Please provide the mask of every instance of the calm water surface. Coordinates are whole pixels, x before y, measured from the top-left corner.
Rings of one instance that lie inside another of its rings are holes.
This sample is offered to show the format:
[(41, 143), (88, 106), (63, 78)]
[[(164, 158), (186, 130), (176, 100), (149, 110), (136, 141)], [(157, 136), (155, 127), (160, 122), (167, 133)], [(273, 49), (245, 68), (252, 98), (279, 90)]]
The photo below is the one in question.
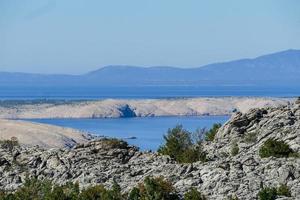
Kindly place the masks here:
[[(162, 144), (163, 140), (163, 135), (167, 132), (168, 128), (172, 128), (179, 124), (183, 124), (184, 128), (190, 131), (194, 131), (198, 128), (209, 128), (215, 123), (225, 123), (229, 118), (229, 116), (202, 116), (196, 117), (156, 117), (134, 118), (127, 118), (105, 119), (45, 119), (29, 120), (36, 122), (49, 124), (73, 128), (98, 135), (112, 137), (120, 138), (124, 139), (130, 143), (139, 147), (143, 150), (156, 150)], [(127, 139), (130, 137), (136, 137), (136, 139)]]
[(236, 96), (260, 96), (283, 97), (292, 97), (300, 95), (300, 87), (263, 87), (245, 86), (241, 87), (237, 86), (163, 86), (159, 86), (123, 87), (70, 87), (62, 87), (30, 86), (19, 87), (1, 86), (0, 84), (0, 99), (12, 99), (16, 100), (33, 99), (57, 99), (72, 100), (116, 98), (131, 99), (154, 98), (165, 98), (198, 97), (213, 97)]

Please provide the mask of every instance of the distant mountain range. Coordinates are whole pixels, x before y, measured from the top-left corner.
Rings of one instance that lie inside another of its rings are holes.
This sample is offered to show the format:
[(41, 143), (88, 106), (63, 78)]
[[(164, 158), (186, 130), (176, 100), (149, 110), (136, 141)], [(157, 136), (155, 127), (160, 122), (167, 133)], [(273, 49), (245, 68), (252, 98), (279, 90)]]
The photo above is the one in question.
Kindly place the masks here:
[(288, 50), (280, 52), (262, 56), (252, 59), (244, 59), (228, 62), (211, 64), (196, 68), (181, 68), (160, 66), (156, 67), (117, 66), (107, 66), (83, 75), (65, 75), (57, 74), (53, 75), (18, 73), (0, 72), (0, 86), (29, 86), (33, 85), (46, 86), (59, 86), (61, 85), (68, 86), (142, 86), (146, 85), (155, 86), (165, 85), (172, 86), (192, 85), (195, 86), (232, 86), (236, 85), (241, 86), (300, 86), (300, 50)]

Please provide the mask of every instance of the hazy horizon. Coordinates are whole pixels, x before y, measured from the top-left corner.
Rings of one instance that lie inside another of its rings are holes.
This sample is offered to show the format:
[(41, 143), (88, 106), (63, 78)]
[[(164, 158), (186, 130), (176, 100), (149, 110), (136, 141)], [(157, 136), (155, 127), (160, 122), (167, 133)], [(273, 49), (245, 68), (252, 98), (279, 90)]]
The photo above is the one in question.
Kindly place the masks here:
[(257, 56), (250, 58), (241, 58), (234, 60), (229, 60), (217, 62), (213, 62), (205, 64), (201, 66), (192, 67), (186, 66), (187, 67), (173, 66), (164, 66), (160, 65), (152, 66), (140, 66), (134, 65), (122, 64), (116, 65), (118, 64), (112, 64), (104, 66), (100, 66), (97, 68), (91, 70), (76, 74), (68, 73), (60, 73), (56, 72), (48, 73), (32, 72), (16, 71), (0, 71), (0, 72), (9, 73), (21, 73), (36, 74), (53, 75), (57, 74), (66, 75), (82, 75), (99, 70), (103, 68), (110, 67), (132, 67), (145, 68), (162, 67), (166, 67), (184, 69), (191, 69), (195, 68), (204, 67), (213, 64), (218, 64), (230, 62), (234, 62), (239, 60), (250, 59), (254, 59), (258, 58), (262, 56), (270, 55), (278, 53), (285, 52), (292, 50), (300, 51), (300, 49), (289, 49), (285, 50), (277, 52), (271, 52), (270, 54), (266, 54)]
[(256, 0), (249, 2), (234, 0), (220, 2), (199, 0), (179, 1), (170, 0), (162, 1), (157, 0), (106, 1), (85, 1), (29, 0), (25, 1), (9, 0), (1, 0), (0, 5), (0, 71), (51, 74), (83, 74), (110, 65), (129, 65), (146, 67), (151, 66), (170, 66), (186, 68), (198, 67), (208, 64), (247, 58), (252, 58), (271, 53), (292, 49), (300, 49), (300, 16), (299, 12), (300, 2), (296, 0), (262, 1)]

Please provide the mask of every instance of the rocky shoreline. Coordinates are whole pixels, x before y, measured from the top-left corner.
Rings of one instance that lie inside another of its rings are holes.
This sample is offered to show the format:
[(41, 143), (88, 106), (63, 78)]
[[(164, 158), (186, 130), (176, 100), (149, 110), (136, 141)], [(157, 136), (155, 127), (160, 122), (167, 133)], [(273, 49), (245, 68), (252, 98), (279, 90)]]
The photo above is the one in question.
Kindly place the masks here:
[[(162, 176), (171, 182), (179, 193), (184, 193), (192, 187), (196, 188), (209, 199), (223, 200), (235, 196), (239, 199), (257, 199), (258, 192), (264, 187), (277, 187), (281, 184), (287, 185), (291, 193), (291, 197), (281, 197), (277, 199), (300, 199), (300, 157), (274, 157), (262, 158), (259, 154), (260, 147), (269, 139), (284, 141), (295, 152), (300, 152), (300, 101), (295, 104), (256, 109), (252, 109), (245, 113), (236, 113), (217, 133), (214, 141), (204, 142), (203, 149), (207, 154), (208, 161), (189, 164), (179, 164), (167, 156), (162, 156), (152, 152), (140, 152), (137, 148), (122, 142), (116, 143), (106, 140), (92, 141), (86, 144), (78, 145), (71, 149), (55, 149), (47, 150), (36, 147), (16, 147), (11, 150), (4, 148), (0, 148), (0, 189), (13, 190), (19, 187), (27, 176), (42, 179), (49, 179), (59, 184), (63, 184), (67, 182), (78, 182), (83, 187), (91, 185), (100, 184), (111, 186), (114, 179), (120, 184), (122, 191), (128, 191), (148, 176)], [(238, 147), (238, 151), (232, 155), (233, 144)]]
[(141, 99), (137, 100), (115, 99), (111, 99), (87, 101), (73, 101), (75, 102), (61, 101), (56, 102), (54, 101), (37, 101), (36, 103), (32, 103), (24, 101), (16, 102), (4, 101), (0, 102), (0, 118), (11, 119), (30, 119), (53, 118), (109, 118), (136, 117), (177, 116), (225, 115), (231, 115), (233, 111), (247, 112), (249, 110), (253, 108), (274, 107), (287, 104), (295, 99), (279, 98), (244, 97), (223, 97), (202, 98), (186, 98), (164, 99)]

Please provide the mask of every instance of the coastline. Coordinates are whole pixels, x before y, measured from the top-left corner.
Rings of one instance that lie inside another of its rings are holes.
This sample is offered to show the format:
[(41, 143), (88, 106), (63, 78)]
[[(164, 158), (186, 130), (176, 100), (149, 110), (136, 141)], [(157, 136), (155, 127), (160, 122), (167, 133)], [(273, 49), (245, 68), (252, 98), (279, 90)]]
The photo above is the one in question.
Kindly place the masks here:
[(207, 116), (230, 115), (234, 112), (238, 111), (244, 113), (254, 108), (271, 107), (275, 107), (288, 104), (294, 101), (294, 98), (262, 97), (199, 97), (195, 98), (177, 98), (155, 99), (111, 99), (82, 101), (61, 101), (57, 103), (54, 101), (42, 101), (35, 103), (28, 103), (20, 101), (14, 105), (13, 103), (9, 104), (9, 101), (4, 105), (0, 103), (0, 118), (5, 119), (42, 119), (46, 118), (50, 119), (59, 118), (117, 118), (140, 117), (152, 117), (175, 116)]

